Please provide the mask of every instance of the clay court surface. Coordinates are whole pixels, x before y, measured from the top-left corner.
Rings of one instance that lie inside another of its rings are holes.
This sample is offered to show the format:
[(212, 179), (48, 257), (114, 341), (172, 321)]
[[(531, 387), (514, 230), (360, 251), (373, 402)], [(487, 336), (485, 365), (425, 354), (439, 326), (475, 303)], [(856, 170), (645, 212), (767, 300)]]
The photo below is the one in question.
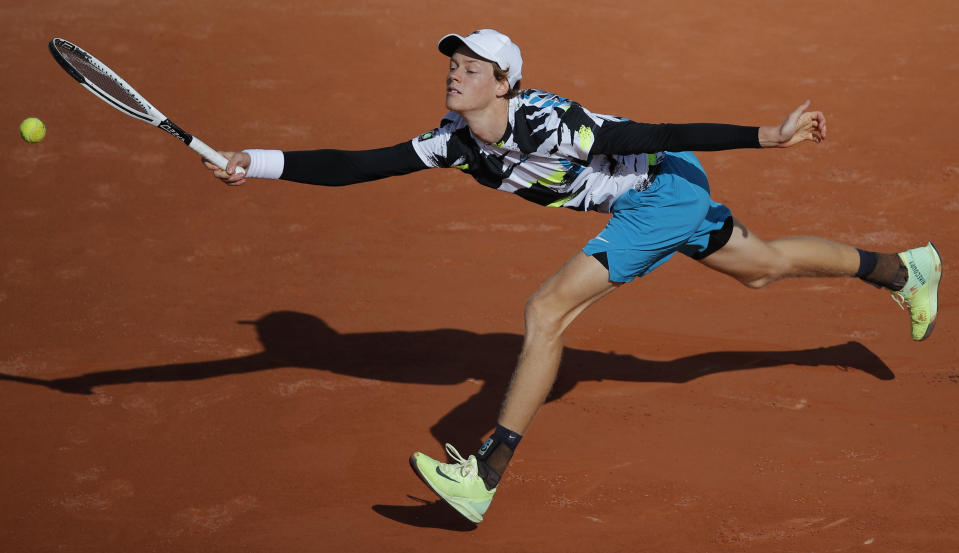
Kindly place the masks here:
[[(785, 1), (527, 2), (151, 2), (47, 1), (0, 6), (0, 142), (4, 163), (0, 203), (0, 546), (2, 552), (434, 552), (953, 552), (959, 550), (959, 385), (956, 274), (959, 169), (955, 133), (959, 112), (959, 9), (954, 2)], [(390, 146), (433, 128), (442, 116), (446, 62), (434, 47), (442, 34), (493, 26), (513, 36), (525, 55), (524, 85), (560, 93), (596, 111), (647, 121), (775, 124), (807, 97), (830, 118), (828, 142), (782, 151), (703, 153), (715, 196), (763, 238), (812, 233), (887, 252), (935, 242), (945, 260), (938, 329), (927, 343), (910, 341), (907, 317), (885, 293), (853, 280), (792, 280), (756, 292), (680, 257), (594, 306), (570, 328), (560, 380), (521, 446), (483, 524), (473, 527), (444, 505), (413, 475), (406, 458), (417, 449), (440, 458), (447, 440), (468, 455), (491, 430), (522, 339), (522, 304), (552, 272), (604, 226), (605, 215), (546, 209), (482, 187), (455, 171), (432, 171), (339, 189), (258, 180), (233, 189), (212, 178), (191, 151), (160, 131), (121, 115), (82, 89), (54, 63), (46, 48), (53, 36), (74, 41), (110, 65), (178, 124), (218, 149)], [(43, 118), (50, 133), (41, 145), (21, 142), (16, 127), (27, 115)]]

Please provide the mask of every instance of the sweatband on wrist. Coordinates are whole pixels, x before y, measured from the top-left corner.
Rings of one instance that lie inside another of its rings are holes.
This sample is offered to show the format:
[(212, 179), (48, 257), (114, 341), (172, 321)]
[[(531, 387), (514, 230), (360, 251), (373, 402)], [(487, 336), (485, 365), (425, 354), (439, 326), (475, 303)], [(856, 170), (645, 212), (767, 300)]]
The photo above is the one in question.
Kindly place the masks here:
[(283, 172), (284, 166), (284, 156), (282, 150), (249, 149), (245, 149), (244, 152), (250, 155), (251, 163), (245, 175), (250, 178), (279, 179)]

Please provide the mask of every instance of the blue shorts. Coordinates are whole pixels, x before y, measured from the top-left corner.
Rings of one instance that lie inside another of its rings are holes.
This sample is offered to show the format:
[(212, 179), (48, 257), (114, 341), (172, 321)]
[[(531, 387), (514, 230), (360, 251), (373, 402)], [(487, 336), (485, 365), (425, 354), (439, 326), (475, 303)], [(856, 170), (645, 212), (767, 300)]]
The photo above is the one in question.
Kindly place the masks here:
[(651, 271), (666, 261), (677, 251), (694, 258), (701, 258), (725, 244), (732, 229), (731, 212), (727, 207), (710, 199), (708, 179), (702, 166), (694, 154), (687, 152), (666, 153), (658, 174), (653, 180), (649, 188), (643, 191), (631, 190), (619, 197), (612, 206), (610, 221), (601, 233), (587, 243), (583, 250), (586, 255), (596, 256), (607, 265), (611, 282), (628, 282)]

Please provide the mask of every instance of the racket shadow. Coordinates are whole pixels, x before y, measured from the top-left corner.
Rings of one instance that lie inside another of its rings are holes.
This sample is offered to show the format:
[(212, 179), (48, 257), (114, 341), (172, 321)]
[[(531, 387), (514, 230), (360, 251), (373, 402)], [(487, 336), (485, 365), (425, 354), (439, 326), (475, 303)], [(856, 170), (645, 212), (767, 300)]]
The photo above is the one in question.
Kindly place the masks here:
[[(100, 371), (71, 377), (48, 380), (0, 373), (0, 381), (38, 385), (69, 394), (90, 394), (98, 387), (136, 383), (190, 381), (290, 367), (314, 369), (360, 378), (399, 383), (454, 385), (470, 380), (482, 383), (478, 392), (443, 416), (429, 429), (439, 443), (472, 439), (478, 444), (492, 428), (493, 415), (500, 406), (524, 338), (515, 334), (481, 334), (455, 329), (342, 334), (329, 327), (321, 318), (299, 312), (283, 311), (269, 314), (257, 320), (239, 322), (254, 325), (264, 350), (247, 356), (215, 360)], [(682, 383), (711, 374), (780, 366), (827, 367), (865, 372), (880, 380), (893, 380), (894, 374), (878, 356), (857, 341), (827, 347), (784, 351), (718, 351), (663, 361), (646, 360), (630, 355), (565, 348), (560, 374), (547, 400), (553, 401), (566, 395), (581, 381), (661, 382)]]

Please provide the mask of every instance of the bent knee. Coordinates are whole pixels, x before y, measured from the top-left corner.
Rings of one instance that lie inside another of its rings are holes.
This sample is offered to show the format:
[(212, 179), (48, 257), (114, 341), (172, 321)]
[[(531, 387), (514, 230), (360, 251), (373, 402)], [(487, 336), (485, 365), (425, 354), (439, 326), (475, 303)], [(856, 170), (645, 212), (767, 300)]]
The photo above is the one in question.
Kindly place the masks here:
[(779, 278), (769, 275), (766, 275), (758, 277), (742, 277), (737, 279), (745, 286), (752, 289), (759, 289), (764, 287), (778, 279)]
[(770, 255), (758, 262), (751, 263), (732, 274), (733, 277), (748, 288), (757, 289), (767, 286), (789, 275), (792, 268), (787, 258), (781, 255)]
[(785, 277), (789, 272), (790, 268), (784, 259), (780, 258), (753, 270), (734, 275), (742, 284), (751, 289), (759, 289)]
[(562, 332), (562, 323), (565, 313), (557, 307), (556, 302), (552, 302), (548, 294), (537, 293), (530, 298), (526, 303), (524, 312), (524, 316), (527, 332), (533, 331), (542, 332), (553, 334), (558, 334)]

